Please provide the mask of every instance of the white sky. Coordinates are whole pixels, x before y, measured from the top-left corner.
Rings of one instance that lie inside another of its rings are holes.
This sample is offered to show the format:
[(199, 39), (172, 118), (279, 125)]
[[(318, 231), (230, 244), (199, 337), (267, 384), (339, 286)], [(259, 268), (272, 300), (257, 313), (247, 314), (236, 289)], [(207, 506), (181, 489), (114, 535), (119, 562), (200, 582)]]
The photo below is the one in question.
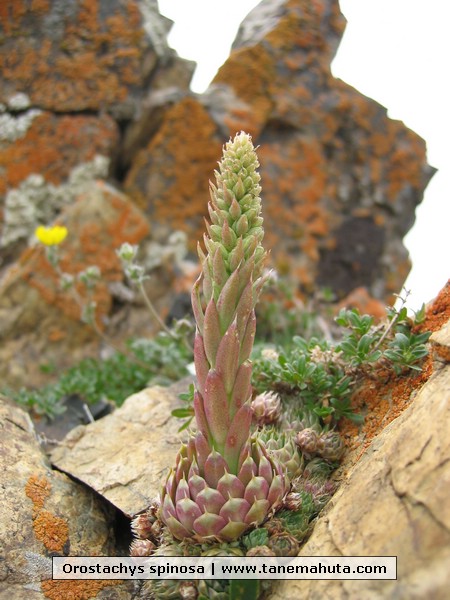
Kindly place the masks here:
[[(450, 0), (340, 0), (341, 9), (349, 22), (332, 68), (333, 74), (388, 108), (390, 118), (399, 119), (427, 141), (428, 162), (439, 170), (427, 188), (424, 199), (416, 213), (416, 224), (404, 240), (414, 265), (405, 286), (412, 291), (408, 304), (413, 309), (432, 299), (444, 285), (450, 274), (450, 153), (447, 148), (450, 143)], [(255, 0), (158, 0), (161, 12), (176, 22), (169, 36), (169, 44), (176, 49), (179, 55), (196, 61), (198, 65), (191, 88), (198, 93), (204, 91), (220, 66), (229, 56), (230, 48), (241, 22), (249, 11), (259, 3)]]

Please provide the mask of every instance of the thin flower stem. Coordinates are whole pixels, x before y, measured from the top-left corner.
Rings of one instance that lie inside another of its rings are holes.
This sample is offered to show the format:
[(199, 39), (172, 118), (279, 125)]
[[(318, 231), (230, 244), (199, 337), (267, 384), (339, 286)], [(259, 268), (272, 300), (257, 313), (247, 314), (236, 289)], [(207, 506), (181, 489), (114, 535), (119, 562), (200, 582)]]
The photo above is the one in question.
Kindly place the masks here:
[(400, 309), (396, 313), (373, 349), (372, 352), (376, 351), (381, 345), (397, 321), (399, 317), (401, 309), (403, 308), (409, 295), (411, 291), (405, 290), (405, 298), (400, 298), (402, 302)]
[[(168, 328), (155, 309), (147, 293), (143, 284), (143, 280), (138, 282), (139, 289), (143, 297), (147, 307), (155, 319), (163, 330), (173, 339), (177, 341), (179, 338)], [(186, 338), (183, 338), (184, 343), (190, 352), (193, 352), (193, 349), (190, 345)]]

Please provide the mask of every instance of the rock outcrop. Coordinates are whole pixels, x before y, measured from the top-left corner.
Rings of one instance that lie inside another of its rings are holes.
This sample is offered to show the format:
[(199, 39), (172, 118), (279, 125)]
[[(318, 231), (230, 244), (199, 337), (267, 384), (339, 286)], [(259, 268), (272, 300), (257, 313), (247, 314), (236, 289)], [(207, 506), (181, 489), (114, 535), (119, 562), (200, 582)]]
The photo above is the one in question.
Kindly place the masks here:
[[(433, 171), (426, 164), (425, 143), (400, 122), (388, 119), (386, 109), (331, 75), (330, 65), (345, 26), (337, 0), (323, 0), (313, 3), (303, 0), (264, 0), (250, 13), (241, 26), (229, 58), (219, 71), (210, 88), (202, 97), (185, 97), (166, 111), (160, 131), (136, 156), (125, 182), (125, 189), (152, 217), (177, 227), (183, 222), (191, 234), (191, 248), (195, 247), (208, 197), (207, 180), (218, 157), (220, 142), (240, 129), (249, 130), (259, 147), (262, 178), (267, 246), (272, 249), (272, 261), (280, 273), (290, 274), (303, 294), (309, 295), (320, 286), (331, 288), (340, 299), (362, 285), (373, 296), (386, 302), (400, 289), (410, 268), (409, 258), (401, 240), (414, 221), (414, 210)], [(178, 148), (179, 140), (183, 140), (183, 151)]]
[[(112, 509), (89, 489), (75, 482), (63, 474), (53, 470), (41, 449), (29, 416), (0, 396), (0, 471), (2, 475), (2, 493), (0, 497), (0, 598), (15, 600), (26, 598), (34, 600), (73, 598), (89, 600), (103, 589), (120, 588), (123, 600), (131, 597), (132, 585), (115, 581), (52, 581), (51, 556), (115, 555), (116, 549), (113, 527), (114, 518)], [(108, 598), (120, 598), (113, 593)]]
[[(405, 281), (411, 263), (401, 240), (414, 221), (414, 212), (432, 172), (426, 163), (424, 142), (401, 123), (387, 118), (386, 109), (332, 76), (329, 68), (345, 26), (337, 0), (264, 0), (244, 19), (229, 57), (204, 95), (194, 95), (188, 89), (194, 64), (179, 58), (165, 41), (171, 22), (159, 14), (156, 0), (77, 0), (72, 1), (20, 0), (0, 6), (0, 202), (0, 338), (0, 363), (11, 367), (0, 372), (14, 386), (27, 371), (29, 384), (40, 384), (35, 356), (51, 357), (57, 369), (86, 352), (93, 355), (102, 347), (93, 333), (80, 326), (71, 304), (45, 291), (49, 275), (40, 268), (30, 277), (23, 279), (11, 297), (11, 280), (34, 268), (35, 251), (30, 251), (35, 225), (59, 221), (70, 226), (70, 240), (86, 236), (86, 223), (69, 218), (70, 212), (81, 196), (92, 197), (107, 180), (126, 193), (133, 211), (140, 211), (141, 231), (148, 230), (145, 243), (167, 244), (172, 232), (184, 232), (193, 261), (209, 197), (208, 185), (226, 139), (242, 128), (250, 132), (259, 146), (267, 248), (271, 249), (272, 267), (291, 278), (299, 295), (306, 299), (322, 288), (332, 289), (338, 301), (361, 289), (371, 307), (374, 299), (387, 304)], [(119, 218), (108, 223), (110, 234), (102, 234), (103, 217), (91, 224), (88, 251), (79, 253), (77, 265), (89, 256), (101, 262), (112, 254), (109, 245), (116, 240), (145, 242), (143, 235), (129, 237)], [(148, 330), (129, 302), (127, 319), (116, 318), (113, 294), (105, 292), (98, 311), (110, 335), (119, 342)], [(152, 274), (152, 288), (168, 313), (175, 298), (166, 293), (169, 283), (182, 293), (193, 284), (173, 258)], [(73, 346), (54, 345), (55, 331), (64, 332)], [(124, 284), (106, 268), (106, 283)], [(37, 297), (41, 308), (28, 320), (18, 316), (33, 314)]]
[[(450, 483), (450, 443), (448, 432), (450, 425), (450, 345), (449, 328), (450, 306), (450, 283), (429, 307), (425, 327), (435, 327), (430, 344), (432, 369), (425, 370), (419, 386), (416, 374), (404, 375), (398, 380), (406, 396), (400, 405), (398, 396), (389, 390), (390, 402), (371, 439), (361, 435), (353, 452), (348, 452), (341, 469), (339, 488), (318, 520), (309, 539), (300, 552), (300, 556), (398, 556), (398, 580), (324, 580), (284, 581), (275, 587), (273, 598), (279, 600), (328, 598), (333, 600), (366, 598), (370, 600), (393, 599), (404, 600), (430, 598), (441, 600), (447, 598), (450, 581), (448, 566), (450, 555), (450, 510), (447, 500)], [(91, 486), (127, 515), (141, 511), (159, 492), (162, 478), (173, 462), (179, 439), (174, 420), (168, 416), (176, 401), (171, 389), (151, 388), (129, 398), (119, 410), (98, 422), (77, 428), (52, 452), (51, 461), (61, 470)], [(368, 423), (378, 414), (376, 407), (365, 416)]]

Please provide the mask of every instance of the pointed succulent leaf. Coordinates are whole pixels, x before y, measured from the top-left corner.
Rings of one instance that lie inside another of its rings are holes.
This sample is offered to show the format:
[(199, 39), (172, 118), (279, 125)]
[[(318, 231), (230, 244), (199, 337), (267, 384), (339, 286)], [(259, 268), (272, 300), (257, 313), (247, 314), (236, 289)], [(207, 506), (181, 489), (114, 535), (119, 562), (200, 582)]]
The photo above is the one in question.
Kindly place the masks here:
[(175, 505), (183, 498), (190, 497), (189, 487), (187, 482), (185, 478), (184, 478), (180, 480), (179, 479), (175, 495)]
[(217, 370), (223, 378), (223, 381), (227, 395), (232, 391), (235, 382), (238, 369), (239, 352), (240, 350), (239, 339), (235, 322), (233, 322), (227, 330), (218, 347), (216, 358), (216, 362)]
[(220, 537), (226, 541), (233, 541), (237, 539), (249, 528), (249, 524), (232, 521), (230, 521), (220, 530)]
[(193, 500), (196, 501), (199, 494), (207, 487), (204, 478), (199, 475), (195, 474), (189, 478), (189, 485), (190, 495)]
[(257, 473), (257, 467), (254, 461), (249, 454), (244, 461), (239, 471), (238, 477), (245, 487), (249, 482)]
[(217, 349), (221, 339), (221, 335), (219, 317), (214, 299), (211, 299), (206, 307), (203, 331), (203, 338), (206, 355), (211, 366), (214, 368)]
[(219, 535), (221, 530), (225, 527), (226, 523), (225, 519), (216, 514), (206, 512), (196, 519), (193, 524), (193, 528), (196, 534), (202, 538), (206, 538)]
[(227, 393), (225, 388), (223, 376), (215, 370), (210, 370), (205, 381), (205, 387), (203, 399), (203, 407), (212, 441), (213, 445), (217, 448), (222, 448), (228, 433), (229, 424), (229, 420), (227, 416), (229, 412)]
[(196, 502), (202, 513), (206, 512), (210, 512), (215, 514), (219, 514), (221, 509), (225, 502), (225, 500), (221, 493), (217, 490), (207, 486), (196, 496)]
[(222, 495), (225, 499), (234, 498), (242, 498), (244, 494), (245, 488), (244, 484), (240, 480), (237, 476), (227, 472), (220, 478), (217, 485), (217, 489)]
[(186, 529), (191, 530), (194, 522), (197, 518), (201, 516), (202, 512), (196, 502), (187, 497), (185, 497), (178, 501), (176, 505), (177, 516), (179, 521), (181, 522)]
[(251, 407), (247, 404), (245, 404), (239, 408), (230, 424), (225, 441), (224, 453), (224, 457), (228, 465), (230, 472), (236, 474), (238, 469), (239, 459), (241, 449), (248, 439), (252, 416)]
[(241, 364), (237, 372), (232, 397), (233, 395), (234, 405), (237, 409), (244, 405), (249, 399), (251, 394), (251, 383), (252, 367), (251, 362), (247, 360)]
[(173, 516), (169, 516), (165, 521), (166, 524), (173, 536), (177, 539), (182, 540), (190, 537), (190, 532), (180, 523), (178, 519), (174, 518)]
[(206, 482), (208, 486), (216, 490), (218, 482), (227, 470), (227, 464), (226, 462), (220, 453), (213, 449), (211, 453), (208, 457), (205, 463), (204, 472), (204, 477)]
[(231, 498), (225, 502), (220, 510), (220, 515), (227, 521), (233, 521), (244, 522), (247, 514), (251, 507), (251, 503), (249, 503), (246, 499), (242, 498)]
[(247, 513), (245, 521), (250, 525), (259, 525), (267, 517), (269, 510), (271, 506), (270, 502), (266, 499), (261, 499), (254, 501), (248, 513)]
[(216, 251), (213, 260), (213, 276), (214, 282), (221, 291), (228, 278), (228, 274), (224, 260), (221, 251)]
[(252, 311), (248, 319), (244, 335), (243, 335), (241, 347), (240, 346), (239, 361), (241, 363), (245, 363), (250, 357), (253, 347), (255, 337), (256, 329), (256, 317), (254, 311)]
[(202, 395), (204, 394), (204, 388), (206, 379), (210, 368), (210, 364), (207, 358), (205, 351), (203, 338), (197, 331), (194, 341), (194, 356), (196, 371), (197, 378), (197, 382), (199, 390)]
[(265, 478), (260, 476), (254, 476), (247, 485), (245, 490), (244, 497), (251, 505), (257, 500), (266, 499), (269, 489), (269, 485)]
[(197, 424), (198, 428), (203, 435), (206, 439), (210, 439), (212, 437), (211, 433), (209, 429), (209, 425), (207, 417), (205, 413), (203, 396), (199, 391), (195, 391), (194, 396), (193, 405), (196, 417)]
[(239, 272), (235, 271), (231, 275), (222, 289), (217, 301), (217, 309), (220, 321), (222, 332), (226, 331), (232, 321), (235, 314), (237, 299), (238, 299), (239, 285)]

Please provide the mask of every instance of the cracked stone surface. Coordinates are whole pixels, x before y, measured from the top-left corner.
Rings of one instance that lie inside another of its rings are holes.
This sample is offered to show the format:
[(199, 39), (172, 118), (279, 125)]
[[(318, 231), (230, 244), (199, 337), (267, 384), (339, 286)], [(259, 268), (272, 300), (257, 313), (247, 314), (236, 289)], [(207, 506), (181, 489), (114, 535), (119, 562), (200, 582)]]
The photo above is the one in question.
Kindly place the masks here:
[[(41, 449), (31, 421), (27, 414), (0, 395), (0, 599), (11, 600), (38, 600), (46, 598), (92, 598), (101, 589), (107, 587), (110, 591), (112, 583), (103, 583), (99, 588), (98, 582), (84, 582), (83, 595), (80, 586), (74, 590), (74, 582), (55, 582), (51, 580), (51, 555), (114, 555), (115, 541), (112, 529), (112, 511), (90, 490), (61, 473), (54, 471)], [(121, 590), (123, 600), (131, 597), (129, 583), (116, 586), (115, 593)]]
[(98, 492), (126, 515), (131, 516), (146, 508), (154, 497), (159, 494), (160, 487), (169, 467), (173, 466), (180, 439), (178, 432), (180, 422), (170, 416), (171, 411), (177, 404), (176, 395), (169, 388), (151, 387), (131, 396), (118, 410), (104, 418), (86, 426), (79, 426), (66, 437), (63, 444), (57, 447), (51, 454), (52, 463), (59, 469), (80, 480)]
[[(285, 581), (275, 590), (275, 600), (314, 599), (385, 600), (406, 600), (430, 598), (437, 600), (447, 600), (450, 587), (450, 505), (448, 501), (450, 488), (450, 365), (437, 360), (435, 373), (417, 394), (409, 407), (383, 430), (352, 469), (317, 524), (310, 539), (302, 549), (299, 556), (382, 556), (397, 555), (398, 581)], [(448, 324), (433, 336), (432, 342), (449, 348)]]

